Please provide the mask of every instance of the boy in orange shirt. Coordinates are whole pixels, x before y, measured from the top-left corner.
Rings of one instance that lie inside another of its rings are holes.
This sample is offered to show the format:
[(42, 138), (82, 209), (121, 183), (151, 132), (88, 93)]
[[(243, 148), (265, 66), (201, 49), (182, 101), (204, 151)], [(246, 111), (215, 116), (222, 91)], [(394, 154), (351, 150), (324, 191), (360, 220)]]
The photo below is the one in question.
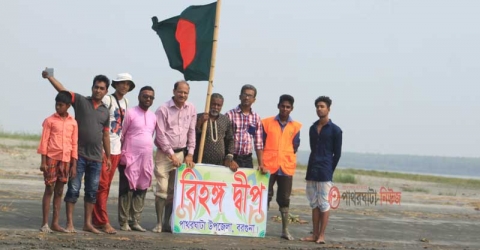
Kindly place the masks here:
[[(45, 187), (42, 203), (43, 218), (41, 232), (51, 233), (52, 231), (65, 232), (67, 231), (58, 224), (59, 214), (62, 199), (64, 184), (67, 183), (69, 176), (73, 178), (76, 174), (76, 167), (78, 156), (78, 126), (76, 121), (67, 111), (71, 105), (72, 101), (72, 95), (67, 91), (60, 91), (55, 99), (56, 102), (55, 106), (56, 112), (44, 120), (41, 141), (37, 151), (41, 156), (41, 163), (40, 170), (44, 173)], [(53, 194), (53, 215), (51, 229), (48, 225), (48, 219), (52, 194)]]

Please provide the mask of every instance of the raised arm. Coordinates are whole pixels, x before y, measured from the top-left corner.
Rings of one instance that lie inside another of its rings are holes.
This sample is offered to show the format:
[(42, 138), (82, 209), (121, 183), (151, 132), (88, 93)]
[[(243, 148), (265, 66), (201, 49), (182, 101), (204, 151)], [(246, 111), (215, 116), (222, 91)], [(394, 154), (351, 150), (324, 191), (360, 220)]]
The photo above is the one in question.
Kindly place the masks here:
[(56, 79), (52, 76), (48, 76), (48, 72), (45, 70), (43, 71), (42, 72), (42, 77), (49, 80), (49, 81), (52, 85), (58, 92), (62, 91), (66, 91), (66, 88)]

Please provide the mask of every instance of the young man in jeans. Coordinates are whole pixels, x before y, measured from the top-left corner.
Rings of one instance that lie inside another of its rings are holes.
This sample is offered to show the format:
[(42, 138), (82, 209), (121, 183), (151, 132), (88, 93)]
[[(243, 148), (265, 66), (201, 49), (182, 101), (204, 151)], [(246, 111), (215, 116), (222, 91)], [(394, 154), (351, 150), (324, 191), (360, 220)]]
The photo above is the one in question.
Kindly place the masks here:
[[(67, 223), (66, 231), (72, 233), (76, 232), (73, 223), (73, 213), (74, 207), (78, 199), (84, 173), (85, 175), (84, 217), (84, 226), (82, 230), (99, 234), (100, 232), (92, 225), (92, 214), (93, 208), (96, 202), (96, 194), (98, 187), (102, 165), (103, 151), (106, 153), (107, 171), (111, 168), (110, 152), (109, 123), (109, 116), (107, 107), (101, 101), (106, 94), (111, 81), (105, 75), (97, 75), (93, 81), (91, 97), (85, 97), (77, 93), (71, 92), (72, 96), (72, 105), (75, 111), (75, 119), (78, 124), (78, 157), (76, 177), (69, 180), (67, 193), (64, 199), (66, 203)], [(58, 91), (66, 91), (65, 87), (57, 80), (53, 76), (49, 76), (47, 71), (43, 71), (42, 76), (50, 81), (53, 87)]]

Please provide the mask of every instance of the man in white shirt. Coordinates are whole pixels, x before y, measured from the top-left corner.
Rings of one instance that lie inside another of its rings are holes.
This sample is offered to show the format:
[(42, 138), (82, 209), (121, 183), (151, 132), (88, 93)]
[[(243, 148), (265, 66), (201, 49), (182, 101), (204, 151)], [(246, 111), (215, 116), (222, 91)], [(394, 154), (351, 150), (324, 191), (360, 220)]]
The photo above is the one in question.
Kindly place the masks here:
[[(110, 224), (107, 209), (107, 202), (111, 183), (120, 160), (121, 152), (121, 141), (122, 125), (128, 105), (128, 101), (124, 96), (135, 88), (135, 85), (130, 74), (126, 73), (117, 74), (116, 80), (112, 80), (112, 86), (116, 91), (111, 95), (105, 95), (103, 99), (104, 105), (108, 108), (110, 115), (110, 143), (111, 163), (112, 163), (110, 171), (107, 171), (107, 168), (103, 166), (102, 169), (97, 194), (97, 201), (94, 207), (93, 214), (93, 223), (95, 227), (100, 228), (106, 233), (115, 235), (116, 231)], [(105, 165), (105, 160), (102, 164)]]

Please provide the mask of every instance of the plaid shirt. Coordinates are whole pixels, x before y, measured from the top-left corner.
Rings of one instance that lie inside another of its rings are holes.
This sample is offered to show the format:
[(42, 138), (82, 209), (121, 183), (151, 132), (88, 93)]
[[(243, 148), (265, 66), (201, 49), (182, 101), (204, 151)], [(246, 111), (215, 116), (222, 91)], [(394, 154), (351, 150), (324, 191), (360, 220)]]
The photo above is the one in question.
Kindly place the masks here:
[(251, 109), (249, 114), (245, 116), (238, 105), (236, 108), (229, 111), (226, 114), (232, 122), (233, 129), (234, 133), (234, 154), (239, 155), (247, 155), (252, 153), (252, 139), (256, 150), (263, 150), (263, 128), (260, 116), (255, 112)]

